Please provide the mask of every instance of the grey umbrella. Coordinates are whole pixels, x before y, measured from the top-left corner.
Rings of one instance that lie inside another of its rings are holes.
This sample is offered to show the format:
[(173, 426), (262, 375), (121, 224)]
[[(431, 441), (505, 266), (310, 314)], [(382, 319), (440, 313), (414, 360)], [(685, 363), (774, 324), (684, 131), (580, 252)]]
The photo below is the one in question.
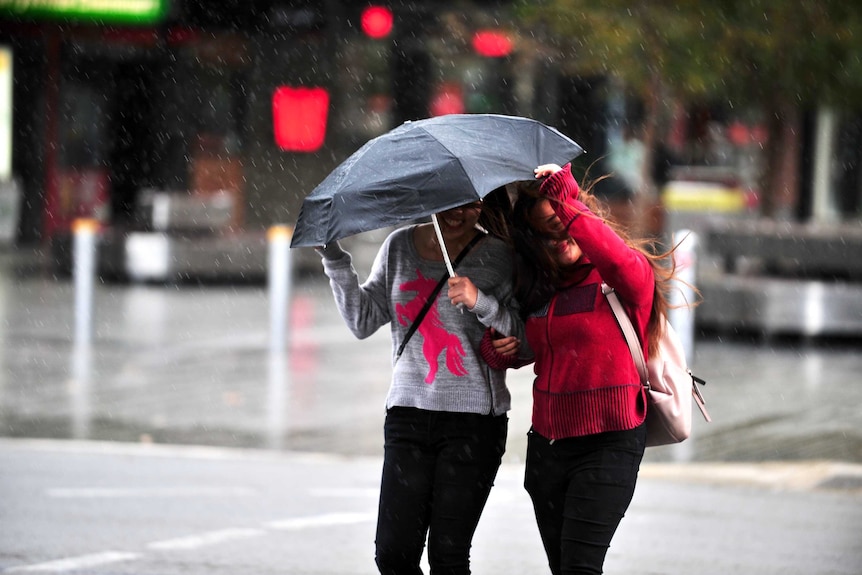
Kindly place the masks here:
[(565, 164), (584, 152), (578, 144), (555, 129), (528, 118), (488, 114), (455, 114), (408, 122), (368, 142), (330, 173), (303, 201), (290, 247), (318, 246), (359, 233), (412, 221), (479, 199), (500, 186), (515, 181), (533, 179), (535, 166), (548, 163)]

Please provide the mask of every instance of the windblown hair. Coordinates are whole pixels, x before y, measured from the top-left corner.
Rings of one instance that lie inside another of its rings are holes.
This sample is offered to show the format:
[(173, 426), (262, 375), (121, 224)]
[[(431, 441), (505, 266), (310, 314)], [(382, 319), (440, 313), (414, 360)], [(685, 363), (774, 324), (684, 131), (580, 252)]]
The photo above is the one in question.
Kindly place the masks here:
[[(511, 235), (516, 257), (515, 292), (523, 314), (528, 314), (544, 306), (562, 284), (570, 267), (561, 267), (548, 247), (530, 226), (530, 214), (540, 200), (546, 198), (538, 191), (543, 180), (519, 182), (513, 185), (518, 194), (513, 210)], [(580, 190), (578, 199), (588, 207), (593, 214), (581, 216), (599, 218), (623, 239), (625, 243), (645, 256), (653, 268), (655, 283), (652, 311), (647, 329), (650, 355), (655, 354), (663, 325), (661, 319), (670, 309), (670, 294), (676, 275), (676, 266), (672, 257), (679, 244), (662, 252), (656, 240), (648, 238), (637, 238), (626, 228), (611, 218), (608, 206), (597, 198), (592, 191), (595, 185), (605, 177), (585, 182)]]
[(512, 220), (513, 209), (511, 200), (505, 186), (496, 189), (487, 194), (483, 199), (483, 206), (482, 211), (479, 217), (478, 224), (491, 234), (509, 243), (510, 243), (510, 235), (509, 224)]

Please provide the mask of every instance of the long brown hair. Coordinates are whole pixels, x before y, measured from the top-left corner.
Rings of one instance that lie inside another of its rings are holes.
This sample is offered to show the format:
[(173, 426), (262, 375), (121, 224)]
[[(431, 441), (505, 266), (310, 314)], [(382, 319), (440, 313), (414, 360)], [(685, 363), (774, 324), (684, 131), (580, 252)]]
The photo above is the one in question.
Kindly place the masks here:
[[(542, 180), (514, 183), (513, 187), (517, 194), (512, 217), (512, 235), (516, 256), (515, 292), (525, 315), (544, 306), (561, 284), (568, 267), (561, 267), (546, 245), (530, 226), (530, 214), (540, 200), (546, 198), (539, 190)], [(657, 239), (636, 237), (629, 229), (612, 218), (608, 205), (600, 200), (592, 191), (595, 185), (608, 175), (592, 180), (586, 180), (580, 190), (578, 197), (592, 212), (591, 217), (599, 218), (624, 240), (626, 244), (644, 255), (653, 269), (655, 281), (652, 309), (647, 328), (650, 355), (655, 354), (663, 325), (662, 319), (671, 307), (669, 299), (674, 280), (678, 280), (673, 255), (679, 244), (663, 251)], [(697, 305), (697, 301), (688, 305)]]
[(482, 201), (482, 210), (479, 217), (478, 224), (491, 234), (510, 243), (509, 234), (510, 236), (509, 224), (512, 220), (512, 211), (513, 209), (510, 197), (505, 186), (502, 186), (492, 191), (485, 196)]

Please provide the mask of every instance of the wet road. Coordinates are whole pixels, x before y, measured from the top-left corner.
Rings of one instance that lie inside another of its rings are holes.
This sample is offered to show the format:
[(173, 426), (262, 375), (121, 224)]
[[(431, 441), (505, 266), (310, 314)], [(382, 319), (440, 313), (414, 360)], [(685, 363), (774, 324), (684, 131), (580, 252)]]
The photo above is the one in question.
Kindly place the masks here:
[[(0, 438), (0, 573), (52, 573), (196, 575), (284, 574), (351, 575), (375, 573), (373, 551), (380, 459), (278, 451), (136, 444), (132, 443)], [(862, 522), (861, 491), (824, 486), (817, 467), (809, 465), (650, 464), (642, 467), (635, 497), (616, 535), (605, 565), (608, 573), (635, 575), (726, 575), (731, 572), (758, 575), (859, 575), (862, 557), (857, 538)], [(529, 498), (523, 488), (523, 465), (502, 465), (474, 540), (472, 562), (473, 573), (548, 573)], [(819, 470), (833, 475), (851, 471), (862, 477), (862, 466), (831, 465)]]
[[(162, 286), (97, 284), (94, 301), (94, 336), (87, 345), (75, 339), (74, 291), (70, 282), (31, 274), (18, 277), (0, 256), (0, 437), (0, 572), (181, 573), (188, 575), (254, 573), (372, 573), (374, 522), (382, 445), (383, 404), (389, 380), (389, 339), (385, 330), (359, 342), (345, 329), (322, 278), (300, 280), (294, 287), (287, 324), (290, 340), (281, 349), (271, 349), (270, 301), (261, 286)], [(648, 449), (639, 477), (638, 491), (607, 558), (607, 571), (635, 575), (686, 573), (718, 575), (736, 571), (761, 575), (857, 574), (862, 564), (858, 543), (862, 489), (862, 387), (857, 384), (862, 361), (857, 342), (748, 341), (711, 336), (697, 339), (694, 370), (706, 379), (712, 425), (695, 418), (694, 437), (679, 446)], [(544, 573), (547, 569), (527, 496), (522, 487), (525, 434), (529, 424), (531, 370), (509, 372), (513, 396), (508, 450), (474, 542), (475, 573)]]
[[(389, 338), (384, 329), (365, 341), (355, 341), (337, 314), (327, 285), (320, 276), (297, 279), (288, 316), (288, 342), (284, 349), (270, 350), (270, 307), (265, 286), (130, 285), (97, 284), (94, 301), (94, 337), (88, 346), (75, 341), (74, 292), (70, 281), (29, 274), (19, 276), (7, 265), (0, 280), (0, 435), (11, 437), (67, 438), (265, 448), (377, 456), (381, 452), (383, 408), (389, 377)], [(708, 381), (705, 391), (714, 422), (706, 425), (695, 412), (694, 436), (682, 445), (648, 450), (647, 461), (738, 462), (822, 460), (862, 463), (862, 386), (857, 384), (862, 362), (858, 341), (764, 341), (711, 335), (697, 338), (694, 371)], [(531, 369), (510, 372), (513, 403), (507, 460), (517, 462), (523, 457), (529, 417)]]

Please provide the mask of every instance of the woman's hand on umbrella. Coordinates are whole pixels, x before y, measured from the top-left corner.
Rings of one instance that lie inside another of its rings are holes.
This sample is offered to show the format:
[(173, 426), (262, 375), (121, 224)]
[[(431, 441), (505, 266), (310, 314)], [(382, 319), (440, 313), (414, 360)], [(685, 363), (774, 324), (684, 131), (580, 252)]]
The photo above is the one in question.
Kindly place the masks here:
[(561, 166), (554, 164), (546, 164), (538, 166), (534, 171), (536, 179), (544, 177), (549, 176), (561, 170)]
[(471, 310), (476, 304), (478, 297), (478, 289), (469, 278), (462, 276), (456, 276), (448, 279), (448, 297), (453, 305), (462, 304)]

